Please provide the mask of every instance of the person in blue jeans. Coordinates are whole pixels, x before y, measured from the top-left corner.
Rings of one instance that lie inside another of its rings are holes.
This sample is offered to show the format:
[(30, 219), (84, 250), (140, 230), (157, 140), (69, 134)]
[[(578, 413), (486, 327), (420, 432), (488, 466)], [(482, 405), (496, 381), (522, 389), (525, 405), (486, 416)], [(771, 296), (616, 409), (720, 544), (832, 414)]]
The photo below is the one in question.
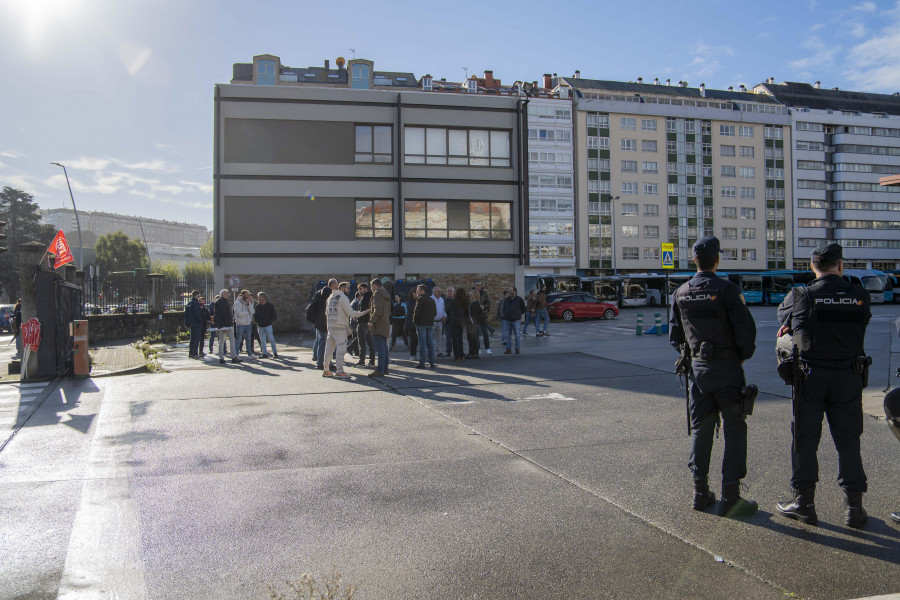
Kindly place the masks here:
[(278, 359), (277, 348), (273, 333), (273, 327), (272, 323), (277, 319), (277, 316), (274, 305), (269, 301), (265, 292), (258, 292), (257, 297), (258, 302), (255, 307), (255, 317), (257, 324), (260, 338), (261, 358), (268, 358), (267, 347), (267, 340), (271, 345), (273, 358)]
[(529, 324), (534, 324), (535, 331), (538, 332), (538, 327), (535, 320), (536, 317), (534, 308), (535, 298), (535, 292), (533, 289), (525, 298), (526, 311), (525, 314), (525, 319), (521, 329), (521, 333), (523, 336), (527, 334), (527, 328)]
[(501, 304), (499, 311), (503, 329), (503, 340), (506, 347), (504, 354), (512, 354), (512, 337), (515, 336), (515, 353), (520, 355), (520, 332), (518, 326), (522, 317), (526, 310), (525, 304), (522, 298), (518, 296), (516, 288), (512, 287), (509, 292), (509, 296), (505, 297)]
[(417, 298), (413, 312), (413, 323), (416, 328), (419, 346), (419, 361), (415, 368), (425, 369), (426, 357), (431, 369), (435, 368), (435, 338), (434, 333), (437, 310), (434, 298), (428, 294), (425, 284), (420, 284), (417, 288)]

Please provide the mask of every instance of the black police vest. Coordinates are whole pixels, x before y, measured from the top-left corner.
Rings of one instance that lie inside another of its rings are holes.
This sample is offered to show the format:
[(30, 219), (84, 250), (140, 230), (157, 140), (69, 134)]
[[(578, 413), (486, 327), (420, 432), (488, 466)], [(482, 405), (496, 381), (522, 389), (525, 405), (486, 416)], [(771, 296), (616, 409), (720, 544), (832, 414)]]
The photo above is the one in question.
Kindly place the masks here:
[(733, 331), (728, 319), (724, 298), (724, 292), (728, 285), (735, 285), (725, 280), (717, 277), (706, 281), (706, 285), (691, 287), (689, 282), (682, 285), (676, 292), (674, 300), (678, 305), (686, 340), (693, 353), (698, 353), (702, 342), (710, 342), (719, 350), (737, 351)]
[(868, 293), (861, 286), (853, 285), (835, 277), (792, 292), (796, 295), (794, 305), (799, 317), (794, 337), (802, 358), (813, 360), (846, 360), (864, 353), (864, 341), (866, 326), (866, 297)]

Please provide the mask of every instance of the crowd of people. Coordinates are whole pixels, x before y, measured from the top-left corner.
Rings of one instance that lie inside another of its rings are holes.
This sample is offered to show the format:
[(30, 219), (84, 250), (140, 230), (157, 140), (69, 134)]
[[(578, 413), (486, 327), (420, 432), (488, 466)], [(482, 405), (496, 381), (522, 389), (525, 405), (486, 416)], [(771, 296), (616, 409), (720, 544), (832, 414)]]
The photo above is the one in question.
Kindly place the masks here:
[[(436, 358), (448, 357), (455, 363), (492, 355), (491, 337), (496, 331), (489, 324), (491, 301), (481, 281), (475, 281), (469, 291), (461, 286), (444, 289), (436, 285), (430, 290), (423, 284), (410, 290), (408, 297), (402, 298), (398, 293), (392, 300), (380, 278), (359, 285), (353, 298), (349, 297), (352, 284), (332, 279), (315, 293), (306, 308), (306, 319), (314, 328), (313, 360), (326, 377), (347, 378), (343, 362), (348, 352), (358, 365), (374, 367), (369, 376), (382, 377), (390, 373), (390, 354), (401, 340), (418, 368), (436, 368)], [(204, 359), (207, 334), (210, 355), (217, 340), (219, 364), (242, 362), (239, 356), (243, 350), (251, 360), (279, 358), (272, 326), (277, 317), (275, 307), (263, 291), (254, 296), (247, 290), (240, 291), (232, 304), (230, 291), (224, 288), (209, 305), (196, 289), (184, 311), (184, 327), (190, 331), (189, 358)], [(505, 354), (520, 353), (521, 341), (529, 323), (535, 323), (536, 336), (549, 336), (545, 289), (530, 293), (526, 302), (512, 286), (497, 304), (495, 315), (502, 326), (502, 342)], [(261, 354), (255, 352), (255, 342), (260, 344)]]
[[(190, 332), (189, 357), (193, 359), (202, 359), (207, 355), (204, 351), (206, 335), (209, 331), (209, 353), (213, 353), (214, 342), (218, 339), (218, 353), (220, 365), (226, 363), (225, 357), (230, 347), (231, 363), (240, 363), (239, 353), (246, 348), (247, 357), (252, 360), (273, 358), (279, 359), (273, 331), (273, 324), (277, 317), (275, 306), (269, 301), (266, 292), (258, 292), (255, 299), (248, 290), (242, 290), (232, 305), (230, 298), (230, 292), (225, 288), (214, 299), (211, 307), (206, 304), (206, 300), (198, 290), (192, 291), (192, 298), (185, 308), (184, 325)], [(255, 351), (255, 342), (259, 342), (261, 351), (258, 357)], [(269, 345), (273, 353), (268, 353)]]
[[(353, 299), (349, 299), (350, 283), (330, 279), (326, 285), (314, 295), (307, 308), (306, 318), (317, 330), (312, 358), (325, 377), (347, 378), (343, 361), (346, 353), (357, 359), (357, 365), (374, 367), (369, 376), (382, 377), (390, 373), (390, 352), (396, 348), (398, 338), (403, 341), (418, 369), (436, 368), (436, 358), (449, 357), (455, 363), (492, 354), (491, 340), (494, 330), (489, 324), (491, 301), (481, 282), (476, 280), (469, 291), (464, 287), (448, 287), (445, 295), (441, 287), (435, 286), (429, 291), (425, 283), (411, 289), (406, 299), (396, 294), (392, 300), (380, 279), (359, 285)], [(510, 288), (498, 304), (496, 315), (502, 324), (504, 353), (520, 353), (520, 321), (528, 310), (515, 288)]]

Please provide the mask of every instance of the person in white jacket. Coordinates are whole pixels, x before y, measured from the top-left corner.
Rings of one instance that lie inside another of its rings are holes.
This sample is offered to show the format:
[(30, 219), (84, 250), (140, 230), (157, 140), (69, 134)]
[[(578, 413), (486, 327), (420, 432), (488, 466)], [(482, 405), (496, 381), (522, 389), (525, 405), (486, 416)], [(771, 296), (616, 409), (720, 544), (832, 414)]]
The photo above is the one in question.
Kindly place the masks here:
[(323, 377), (331, 377), (344, 378), (348, 377), (343, 368), (344, 357), (347, 346), (347, 337), (350, 332), (349, 322), (351, 318), (358, 318), (367, 314), (371, 311), (352, 311), (347, 294), (350, 288), (349, 282), (341, 282), (338, 287), (327, 299), (326, 308), (327, 329), (328, 331), (324, 356), (326, 361), (330, 361), (330, 357), (335, 353), (335, 372), (327, 368), (323, 373)]
[(251, 338), (253, 317), (255, 313), (253, 298), (248, 290), (242, 290), (241, 294), (236, 300), (234, 304), (234, 315), (236, 330), (236, 349), (240, 348), (242, 342), (246, 337), (246, 349), (248, 357), (252, 359), (256, 357), (252, 350), (252, 342)]

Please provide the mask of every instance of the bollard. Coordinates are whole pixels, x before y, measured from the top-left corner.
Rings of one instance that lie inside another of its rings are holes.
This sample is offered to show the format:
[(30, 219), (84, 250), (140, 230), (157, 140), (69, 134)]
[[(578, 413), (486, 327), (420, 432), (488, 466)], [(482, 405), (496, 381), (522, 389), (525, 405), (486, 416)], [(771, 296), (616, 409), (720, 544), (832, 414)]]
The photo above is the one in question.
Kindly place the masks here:
[(75, 377), (80, 379), (88, 376), (90, 372), (90, 367), (88, 333), (88, 320), (77, 320), (70, 323), (70, 333), (73, 338), (74, 350), (74, 373)]
[(655, 312), (655, 333), (658, 335), (662, 335), (663, 332), (661, 320), (661, 313), (657, 312), (656, 314)]
[(636, 336), (637, 334), (639, 336), (643, 334), (642, 330), (643, 322), (643, 317), (642, 313), (638, 313), (637, 317), (636, 328)]

